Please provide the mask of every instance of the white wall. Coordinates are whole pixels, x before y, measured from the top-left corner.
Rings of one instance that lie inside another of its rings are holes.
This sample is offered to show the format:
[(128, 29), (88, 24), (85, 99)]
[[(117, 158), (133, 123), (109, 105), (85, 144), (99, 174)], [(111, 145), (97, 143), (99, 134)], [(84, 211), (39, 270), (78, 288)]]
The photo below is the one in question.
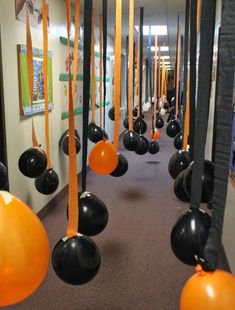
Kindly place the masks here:
[[(18, 159), (22, 152), (31, 146), (31, 118), (21, 119), (19, 111), (19, 99), (18, 76), (17, 53), (16, 44), (26, 44), (25, 35), (25, 25), (15, 19), (15, 0), (0, 0), (0, 17), (2, 48), (3, 77), (4, 89), (5, 116), (6, 120), (7, 146), (8, 157), (9, 179), (10, 188), (11, 192), (30, 205), (36, 213), (57, 193), (68, 183), (67, 171), (68, 157), (63, 154), (57, 144), (62, 133), (68, 126), (67, 120), (61, 121), (61, 114), (63, 107), (63, 90), (59, 77), (60, 71), (64, 60), (61, 54), (62, 47), (59, 40), (60, 36), (66, 36), (66, 28), (65, 5), (63, 0), (49, 0), (50, 25), (49, 42), (49, 49), (53, 54), (53, 92), (54, 110), (50, 113), (51, 139), (51, 153), (52, 161), (55, 171), (59, 174), (60, 184), (58, 189), (53, 195), (45, 196), (37, 192), (34, 186), (34, 180), (28, 178), (22, 175), (18, 168)], [(34, 117), (39, 141), (45, 149), (44, 126), (44, 115), (38, 115)], [(42, 33), (41, 29), (31, 28), (32, 35), (33, 47), (42, 48)], [(82, 114), (76, 117), (76, 126), (82, 137)], [(113, 123), (106, 117), (107, 131), (112, 138), (113, 127)], [(81, 152), (78, 157), (78, 169), (81, 170)], [(107, 44), (112, 47), (113, 41), (110, 37)], [(110, 106), (105, 110), (108, 113)], [(91, 148), (91, 144), (89, 144), (89, 149)], [(99, 115), (96, 116), (98, 121)]]

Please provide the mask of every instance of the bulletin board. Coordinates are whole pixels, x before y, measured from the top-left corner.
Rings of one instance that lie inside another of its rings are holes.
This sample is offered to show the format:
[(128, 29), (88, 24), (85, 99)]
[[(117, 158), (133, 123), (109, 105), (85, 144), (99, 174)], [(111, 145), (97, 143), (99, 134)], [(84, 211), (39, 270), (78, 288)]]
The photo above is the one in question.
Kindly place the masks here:
[[(31, 107), (29, 91), (28, 82), (27, 59), (27, 50), (26, 45), (17, 45), (18, 62), (19, 84), (19, 95), (20, 107), (21, 115), (28, 116), (33, 114), (40, 113), (45, 111), (44, 90), (43, 60), (43, 49), (33, 48), (33, 63), (34, 71), (33, 94), (33, 106)], [(48, 51), (48, 92), (49, 110), (53, 109), (53, 95), (52, 72), (52, 53)]]

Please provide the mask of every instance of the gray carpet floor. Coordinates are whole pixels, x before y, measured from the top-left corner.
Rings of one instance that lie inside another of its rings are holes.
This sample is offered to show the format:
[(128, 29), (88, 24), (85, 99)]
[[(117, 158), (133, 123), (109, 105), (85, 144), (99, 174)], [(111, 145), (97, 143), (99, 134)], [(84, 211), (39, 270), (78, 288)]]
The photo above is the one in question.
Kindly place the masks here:
[[(173, 140), (167, 137), (164, 128), (161, 130), (162, 136), (160, 140), (160, 152), (156, 155), (145, 154), (143, 157), (127, 151), (120, 145), (120, 152), (126, 156), (129, 162), (129, 169), (127, 174), (120, 178), (114, 178), (110, 176), (99, 176), (89, 172), (87, 190), (91, 191), (105, 202), (109, 211), (109, 223), (104, 232), (98, 236), (93, 238), (100, 250), (102, 257), (102, 264), (98, 274), (94, 280), (83, 286), (71, 286), (64, 283), (56, 277), (50, 264), (46, 279), (41, 286), (30, 298), (19, 304), (6, 308), (14, 310), (129, 310), (177, 310), (179, 306), (179, 299), (181, 290), (185, 282), (193, 273), (193, 268), (183, 264), (176, 259), (171, 250), (169, 241), (171, 229), (179, 216), (187, 210), (188, 205), (181, 202), (176, 198), (173, 192), (173, 181), (168, 173), (167, 167), (170, 156), (174, 153)], [(66, 227), (66, 212), (67, 198), (65, 197), (43, 221), (48, 233), (52, 250), (58, 240), (65, 235)], [(220, 267), (227, 269), (226, 261), (224, 257), (220, 259)]]

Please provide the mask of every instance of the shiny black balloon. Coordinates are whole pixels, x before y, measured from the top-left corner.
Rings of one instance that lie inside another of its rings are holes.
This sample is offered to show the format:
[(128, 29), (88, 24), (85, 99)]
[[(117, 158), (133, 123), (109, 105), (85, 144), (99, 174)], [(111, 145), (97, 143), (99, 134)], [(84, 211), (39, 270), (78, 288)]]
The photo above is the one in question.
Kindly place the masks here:
[(134, 131), (139, 134), (144, 134), (147, 130), (147, 125), (145, 121), (141, 118), (137, 118), (134, 122), (133, 127)]
[(160, 148), (158, 141), (152, 140), (149, 142), (149, 148), (148, 150), (150, 154), (157, 154), (159, 152)]
[(52, 255), (52, 265), (55, 272), (60, 279), (65, 282), (69, 284), (76, 285), (81, 285), (86, 283), (93, 279), (96, 275), (100, 267), (101, 262), (101, 258), (100, 253), (95, 243), (88, 237), (82, 235), (78, 235), (68, 239), (62, 239), (58, 242), (54, 248)]
[(174, 180), (183, 170), (184, 170), (189, 166), (190, 162), (190, 157), (189, 152), (182, 150), (180, 150), (178, 151), (172, 155), (169, 161), (168, 168), (169, 173)]
[(183, 143), (183, 131), (181, 131), (175, 136), (174, 141), (174, 145), (177, 150), (178, 150), (182, 149)]
[(123, 126), (127, 129), (129, 129), (129, 118), (127, 117), (125, 117), (123, 121)]
[(18, 164), (20, 170), (22, 174), (26, 176), (31, 178), (35, 178), (41, 175), (45, 170), (47, 166), (47, 158), (45, 152), (41, 149), (32, 147), (28, 149), (23, 153), (22, 153), (19, 159)]
[(115, 119), (115, 111), (113, 106), (112, 109), (111, 107), (108, 113), (108, 117), (109, 115), (110, 120), (114, 121)]
[(174, 184), (174, 192), (177, 198), (182, 201), (185, 202), (190, 202), (190, 198), (189, 197), (185, 191), (183, 185), (183, 179), (185, 171), (184, 169), (176, 178)]
[(97, 125), (96, 124), (91, 122), (88, 126), (88, 137), (91, 142), (96, 143), (102, 140), (104, 136), (104, 132), (103, 132), (102, 128), (101, 128)]
[(122, 154), (118, 153), (118, 164), (114, 171), (111, 173), (110, 174), (111, 176), (116, 177), (120, 177), (124, 175), (125, 175), (128, 170), (128, 162), (127, 160)]
[(57, 189), (59, 185), (59, 179), (57, 174), (54, 169), (50, 168), (51, 169), (46, 169), (40, 176), (35, 179), (35, 186), (39, 193), (40, 192), (41, 194), (48, 195), (54, 193)]
[[(61, 136), (59, 142), (59, 146), (63, 145), (62, 144), (63, 139), (69, 134), (69, 130), (67, 130), (69, 129), (65, 130), (63, 134)], [(75, 131), (75, 135), (78, 139), (80, 142), (80, 137), (78, 132), (76, 128)]]
[(138, 113), (138, 107), (137, 106), (133, 109), (132, 113), (133, 117), (137, 117)]
[[(69, 155), (69, 135), (66, 135), (62, 141), (61, 145), (62, 147), (63, 152), (67, 155)], [(75, 140), (76, 154), (78, 154), (81, 148), (81, 145), (79, 139), (78, 140), (77, 136), (75, 136)]]
[(176, 257), (181, 261), (186, 264), (195, 266), (197, 264), (197, 260), (195, 258), (195, 254), (199, 257), (203, 257), (203, 250), (208, 237), (211, 221), (209, 215), (201, 210), (193, 209), (188, 211), (182, 216), (178, 220), (174, 226), (171, 233), (171, 247)]
[(138, 134), (135, 132), (130, 130), (126, 132), (123, 138), (123, 143), (125, 148), (130, 151), (134, 151), (139, 147), (140, 143), (140, 138)]
[(6, 188), (8, 184), (8, 175), (7, 170), (5, 166), (1, 161), (0, 163), (0, 190), (2, 190), (6, 189)]
[[(207, 160), (204, 160), (204, 171), (202, 177), (202, 189), (201, 202), (204, 203), (208, 203), (211, 201), (213, 193), (214, 175), (214, 165), (211, 161)], [(184, 176), (183, 184), (184, 186), (185, 191), (190, 198), (191, 194), (191, 182), (192, 178), (193, 162), (192, 162), (186, 170)]]
[(172, 138), (173, 138), (179, 133), (181, 129), (180, 127), (180, 123), (175, 119), (171, 120), (167, 126), (166, 131), (167, 135)]
[(149, 141), (142, 135), (139, 136), (140, 140), (140, 143), (138, 147), (135, 151), (135, 153), (139, 155), (143, 155), (147, 153), (149, 148)]
[(156, 119), (156, 127), (159, 129), (163, 127), (164, 125), (164, 120), (163, 119), (159, 114)]

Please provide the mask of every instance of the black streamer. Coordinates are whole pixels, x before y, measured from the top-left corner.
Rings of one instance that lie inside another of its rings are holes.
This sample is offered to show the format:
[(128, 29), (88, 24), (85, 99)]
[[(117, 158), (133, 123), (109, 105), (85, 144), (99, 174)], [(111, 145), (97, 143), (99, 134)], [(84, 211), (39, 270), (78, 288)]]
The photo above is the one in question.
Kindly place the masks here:
[(148, 59), (147, 57), (145, 60), (146, 73), (145, 84), (145, 101), (147, 104), (148, 100), (148, 96), (149, 98), (148, 93), (148, 84), (149, 70), (148, 72), (149, 68)]
[[(148, 43), (148, 61), (149, 77), (149, 91), (151, 106), (152, 104), (152, 98), (153, 97), (152, 90), (152, 68), (151, 47), (152, 41), (151, 32), (151, 28), (149, 28)], [(154, 133), (155, 126), (154, 122), (154, 118), (152, 116), (152, 132)], [(153, 108), (153, 112), (154, 114), (154, 110)]]
[(126, 49), (125, 66), (125, 74), (126, 82), (125, 80), (126, 84), (126, 102), (127, 110), (127, 115), (129, 115), (128, 113), (129, 113), (128, 96), (128, 75), (129, 77), (128, 65), (129, 49), (129, 36), (126, 36)]
[(88, 135), (88, 131), (89, 111), (90, 89), (90, 73), (91, 51), (91, 32), (92, 10), (92, 0), (84, 0), (84, 13), (85, 11), (84, 18), (84, 49), (83, 56), (84, 54), (83, 75), (83, 140), (82, 163), (82, 192), (86, 191), (87, 166), (87, 157)]
[[(103, 104), (103, 128), (105, 131), (105, 116), (106, 92), (106, 67), (107, 49), (107, 0), (103, 0), (102, 3), (102, 11), (103, 29), (103, 99), (104, 103)], [(87, 2), (85, 0), (83, 1)]]

